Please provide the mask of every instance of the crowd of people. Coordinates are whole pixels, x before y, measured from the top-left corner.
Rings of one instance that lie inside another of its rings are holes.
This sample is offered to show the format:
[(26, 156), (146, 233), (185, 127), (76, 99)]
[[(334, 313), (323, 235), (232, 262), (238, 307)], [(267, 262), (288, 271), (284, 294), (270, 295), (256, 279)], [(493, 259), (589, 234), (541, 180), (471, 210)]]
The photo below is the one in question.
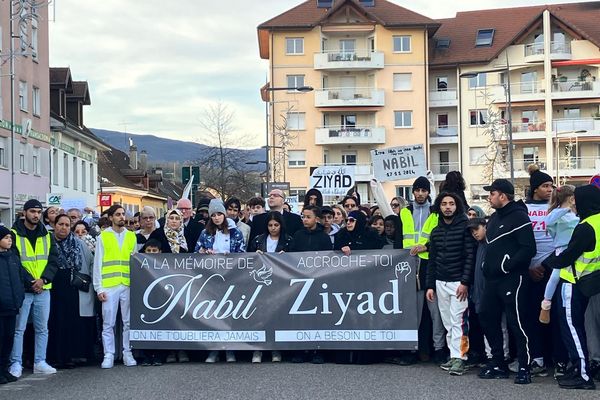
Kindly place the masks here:
[[(515, 384), (530, 384), (532, 376), (547, 376), (552, 370), (559, 386), (568, 389), (595, 389), (594, 379), (600, 378), (600, 189), (592, 185), (555, 187), (552, 177), (532, 166), (527, 199), (515, 200), (515, 188), (509, 180), (498, 179), (485, 188), (493, 214), (488, 217), (482, 208), (467, 203), (464, 180), (458, 171), (449, 172), (437, 195), (432, 180), (422, 176), (413, 181), (411, 202), (397, 196), (388, 201), (375, 181), (375, 206), (364, 206), (355, 192), (332, 204), (324, 204), (322, 193), (313, 188), (306, 193), (301, 214), (293, 213), (282, 190), (271, 190), (266, 200), (258, 196), (246, 201), (201, 198), (195, 209), (190, 199), (182, 199), (164, 215), (158, 216), (152, 207), (144, 207), (132, 217), (117, 203), (96, 217), (91, 210), (44, 208), (37, 199), (26, 201), (22, 216), (10, 228), (0, 225), (0, 384), (18, 380), (26, 363), (32, 361), (33, 373), (52, 374), (59, 368), (72, 368), (101, 359), (101, 368), (110, 369), (118, 359), (126, 366), (159, 365), (165, 362), (185, 362), (200, 357), (198, 352), (149, 350), (133, 352), (129, 343), (130, 295), (129, 257), (133, 252), (222, 254), (246, 252), (273, 253), (334, 250), (347, 255), (356, 250), (405, 249), (418, 258), (417, 289), (417, 313), (419, 321), (418, 350), (389, 352), (285, 352), (271, 351), (271, 361), (279, 362), (288, 357), (294, 362), (369, 362), (379, 360), (407, 366), (418, 362), (433, 362), (452, 375), (460, 375), (478, 365), (480, 379), (508, 378), (513, 370)], [(221, 353), (214, 350), (200, 356), (208, 363), (218, 362)], [(236, 351), (225, 351), (225, 361), (236, 362)], [(262, 351), (251, 353), (251, 362), (262, 362)]]

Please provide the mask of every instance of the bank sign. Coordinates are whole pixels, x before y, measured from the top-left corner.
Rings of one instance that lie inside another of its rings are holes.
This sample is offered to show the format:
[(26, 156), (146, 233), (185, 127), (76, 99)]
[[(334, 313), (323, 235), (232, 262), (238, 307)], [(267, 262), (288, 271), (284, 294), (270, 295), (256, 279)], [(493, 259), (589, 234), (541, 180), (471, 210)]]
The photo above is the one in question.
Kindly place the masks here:
[(417, 345), (416, 259), (403, 250), (356, 251), (347, 257), (339, 252), (318, 252), (267, 254), (244, 253), (236, 255), (210, 255), (137, 254), (131, 257), (131, 343), (134, 348), (169, 349), (230, 349), (234, 350), (303, 349), (415, 349)]

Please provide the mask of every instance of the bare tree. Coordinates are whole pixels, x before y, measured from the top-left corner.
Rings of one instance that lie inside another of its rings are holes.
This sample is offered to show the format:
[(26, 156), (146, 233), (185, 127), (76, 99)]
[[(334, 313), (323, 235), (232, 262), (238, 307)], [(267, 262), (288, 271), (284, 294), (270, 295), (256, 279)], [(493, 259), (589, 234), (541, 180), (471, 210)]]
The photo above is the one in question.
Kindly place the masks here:
[(205, 144), (209, 146), (199, 159), (201, 168), (201, 189), (214, 189), (223, 199), (234, 195), (241, 198), (249, 193), (253, 195), (260, 189), (260, 178), (257, 174), (249, 173), (244, 163), (243, 154), (238, 147), (245, 142), (240, 136), (235, 134), (234, 121), (234, 112), (229, 110), (228, 106), (220, 102), (208, 105), (200, 119), (200, 124), (209, 135)]
[(298, 135), (297, 131), (290, 129), (289, 122), (289, 115), (294, 113), (294, 106), (290, 104), (280, 116), (280, 124), (275, 124), (274, 129), (275, 142), (274, 151), (274, 156), (272, 164), (273, 172), (273, 181), (278, 182), (285, 181), (285, 173), (287, 153), (288, 149), (292, 146), (294, 141), (297, 139)]

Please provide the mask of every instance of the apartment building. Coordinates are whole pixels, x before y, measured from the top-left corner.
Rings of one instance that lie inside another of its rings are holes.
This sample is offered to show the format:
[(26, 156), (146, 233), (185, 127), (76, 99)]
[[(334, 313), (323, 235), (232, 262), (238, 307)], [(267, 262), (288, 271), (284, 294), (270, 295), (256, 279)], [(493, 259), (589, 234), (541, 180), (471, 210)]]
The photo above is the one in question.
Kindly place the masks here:
[(73, 81), (70, 68), (66, 67), (58, 68), (52, 67), (50, 71), (50, 111), (52, 136), (50, 153), (51, 193), (61, 195), (65, 207), (77, 207), (82, 209), (86, 207), (95, 208), (98, 203), (98, 152), (107, 151), (111, 149), (90, 131), (84, 124), (84, 107), (91, 104), (90, 90), (86, 81)]
[[(512, 137), (513, 164), (516, 187), (524, 196), (528, 188), (527, 165), (536, 164), (560, 182), (568, 181), (575, 184), (587, 183), (592, 176), (600, 171), (600, 75), (600, 5), (596, 2), (486, 10), (458, 13), (455, 18), (440, 20), (441, 26), (430, 42), (429, 109), (430, 165), (438, 181), (450, 170), (459, 169), (463, 172), (473, 202), (484, 201), (486, 194), (482, 187), (491, 180), (490, 163), (497, 161), (493, 177), (510, 177), (509, 133)], [(496, 143), (489, 142), (493, 129)]]
[[(9, 224), (14, 217), (10, 215), (12, 206), (19, 210), (27, 199), (36, 198), (44, 204), (49, 188), (49, 158), (50, 140), (48, 71), (49, 67), (48, 20), (48, 9), (38, 2), (28, 1), (21, 2), (2, 1), (0, 7), (0, 220)], [(14, 88), (12, 99), (14, 108), (11, 110), (11, 78)], [(10, 31), (10, 20), (13, 15), (13, 32)], [(11, 39), (15, 50), (11, 53)], [(14, 69), (11, 68), (11, 57), (14, 64)]]
[[(258, 26), (259, 49), (261, 58), (269, 60), (269, 82), (262, 90), (263, 100), (268, 102), (268, 132), (270, 175), (272, 181), (290, 183), (290, 195), (298, 195), (300, 202), (308, 188), (312, 169), (323, 165), (354, 165), (358, 191), (364, 203), (373, 201), (368, 184), (372, 174), (370, 151), (375, 148), (427, 143), (428, 109), (427, 95), (428, 91), (428, 44), (440, 23), (385, 0), (308, 0)], [(411, 182), (396, 181), (383, 184), (386, 193), (390, 198), (398, 193), (405, 195)], [(291, 89), (306, 86), (313, 87), (315, 91), (304, 93)]]

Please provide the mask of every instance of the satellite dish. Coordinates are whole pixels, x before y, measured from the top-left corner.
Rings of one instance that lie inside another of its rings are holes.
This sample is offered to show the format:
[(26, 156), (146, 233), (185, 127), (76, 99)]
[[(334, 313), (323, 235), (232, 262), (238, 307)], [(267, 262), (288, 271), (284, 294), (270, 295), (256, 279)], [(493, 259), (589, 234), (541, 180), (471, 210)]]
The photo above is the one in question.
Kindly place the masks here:
[(28, 137), (31, 131), (32, 127), (32, 120), (30, 119), (25, 119), (23, 120), (22, 129), (22, 136), (27, 137)]

